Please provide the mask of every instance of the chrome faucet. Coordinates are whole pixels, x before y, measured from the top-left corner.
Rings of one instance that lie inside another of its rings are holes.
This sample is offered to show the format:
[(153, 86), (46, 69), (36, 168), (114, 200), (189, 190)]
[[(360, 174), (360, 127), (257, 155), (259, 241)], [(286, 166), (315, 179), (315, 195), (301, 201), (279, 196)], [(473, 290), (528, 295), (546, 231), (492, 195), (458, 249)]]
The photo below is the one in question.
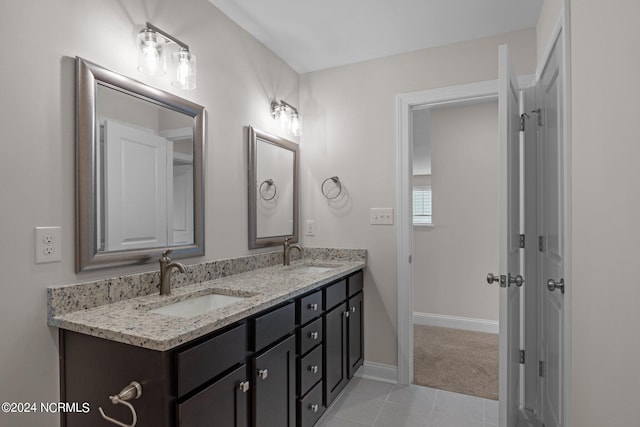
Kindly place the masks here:
[(292, 249), (296, 249), (301, 252), (305, 251), (304, 250), (301, 245), (295, 244), (291, 244), (288, 242), (292, 239), (290, 238), (286, 238), (283, 245), (283, 265), (287, 266), (290, 265), (290, 250)]
[(184, 265), (180, 262), (172, 261), (168, 256), (173, 250), (167, 250), (162, 253), (162, 257), (159, 259), (160, 267), (160, 295), (171, 295), (171, 273), (172, 269), (177, 268), (182, 274), (186, 273), (186, 269)]

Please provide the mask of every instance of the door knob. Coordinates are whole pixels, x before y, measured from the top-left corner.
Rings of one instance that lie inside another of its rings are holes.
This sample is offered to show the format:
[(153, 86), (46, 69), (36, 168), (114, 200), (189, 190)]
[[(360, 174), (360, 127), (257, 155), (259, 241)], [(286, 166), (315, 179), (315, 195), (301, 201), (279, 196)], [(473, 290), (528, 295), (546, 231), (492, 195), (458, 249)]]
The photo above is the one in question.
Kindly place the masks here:
[(499, 282), (500, 280), (499, 276), (491, 273), (488, 273), (486, 279), (489, 284), (491, 284), (495, 282)]
[(509, 284), (514, 284), (519, 287), (521, 287), (525, 282), (525, 281), (521, 275), (517, 275), (514, 277), (512, 277), (509, 273)]
[(564, 293), (564, 280), (562, 277), (559, 282), (557, 282), (553, 279), (548, 279), (547, 283), (547, 287), (549, 291), (554, 291), (555, 289), (559, 289), (563, 295)]

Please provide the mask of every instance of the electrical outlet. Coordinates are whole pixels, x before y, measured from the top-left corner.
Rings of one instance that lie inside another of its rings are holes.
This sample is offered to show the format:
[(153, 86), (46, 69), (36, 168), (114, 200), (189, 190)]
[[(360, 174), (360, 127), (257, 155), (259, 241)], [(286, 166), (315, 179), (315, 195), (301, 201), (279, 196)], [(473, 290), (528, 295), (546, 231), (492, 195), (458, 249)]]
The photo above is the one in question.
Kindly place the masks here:
[(310, 236), (314, 236), (315, 234), (315, 221), (313, 220), (306, 220), (305, 223), (305, 235)]
[(393, 225), (394, 221), (393, 208), (371, 208), (370, 213), (370, 225)]
[(35, 227), (35, 262), (40, 263), (61, 262), (61, 227)]

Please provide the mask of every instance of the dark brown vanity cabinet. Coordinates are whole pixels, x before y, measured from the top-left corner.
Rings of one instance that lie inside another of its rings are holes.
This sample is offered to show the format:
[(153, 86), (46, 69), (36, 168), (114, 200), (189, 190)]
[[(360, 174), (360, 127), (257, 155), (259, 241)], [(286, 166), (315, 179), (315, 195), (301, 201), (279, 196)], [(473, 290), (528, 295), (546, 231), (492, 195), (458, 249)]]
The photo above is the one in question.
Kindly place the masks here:
[[(254, 347), (257, 352), (251, 359), (251, 363), (253, 387), (253, 394), (252, 426), (257, 427), (270, 427), (274, 426), (295, 427), (295, 422), (296, 338), (293, 334), (295, 330), (295, 304), (291, 302), (264, 315), (258, 316), (252, 320), (254, 327)], [(275, 342), (279, 343), (271, 346)]]
[(339, 282), (328, 286), (325, 290), (325, 303), (327, 310), (324, 319), (325, 374), (324, 391), (325, 406), (329, 406), (348, 382), (355, 372), (362, 364), (364, 359), (363, 330), (363, 276), (361, 271)]
[(68, 402), (87, 402), (91, 409), (88, 413), (61, 413), (61, 427), (107, 427), (113, 425), (100, 416), (99, 407), (110, 417), (127, 423), (132, 419), (129, 409), (123, 405), (113, 405), (109, 399), (132, 381), (142, 384), (142, 397), (131, 401), (137, 412), (137, 427), (312, 427), (363, 361), (362, 271), (249, 317), (241, 321), (167, 351), (157, 351), (60, 329), (61, 400)]

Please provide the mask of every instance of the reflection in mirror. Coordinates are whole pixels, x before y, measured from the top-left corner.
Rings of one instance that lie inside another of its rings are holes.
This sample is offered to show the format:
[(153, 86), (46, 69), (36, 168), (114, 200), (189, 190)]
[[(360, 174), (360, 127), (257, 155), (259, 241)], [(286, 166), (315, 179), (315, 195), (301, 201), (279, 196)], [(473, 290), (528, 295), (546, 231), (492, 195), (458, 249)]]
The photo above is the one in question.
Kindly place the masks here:
[(77, 271), (146, 261), (156, 258), (166, 248), (174, 248), (174, 257), (204, 255), (202, 161), (204, 126), (204, 111), (202, 107), (168, 93), (160, 91), (77, 58), (77, 157), (78, 219)]
[(290, 237), (292, 242), (297, 242), (298, 235), (298, 145), (294, 143), (249, 127), (249, 249), (282, 244), (286, 238)]

